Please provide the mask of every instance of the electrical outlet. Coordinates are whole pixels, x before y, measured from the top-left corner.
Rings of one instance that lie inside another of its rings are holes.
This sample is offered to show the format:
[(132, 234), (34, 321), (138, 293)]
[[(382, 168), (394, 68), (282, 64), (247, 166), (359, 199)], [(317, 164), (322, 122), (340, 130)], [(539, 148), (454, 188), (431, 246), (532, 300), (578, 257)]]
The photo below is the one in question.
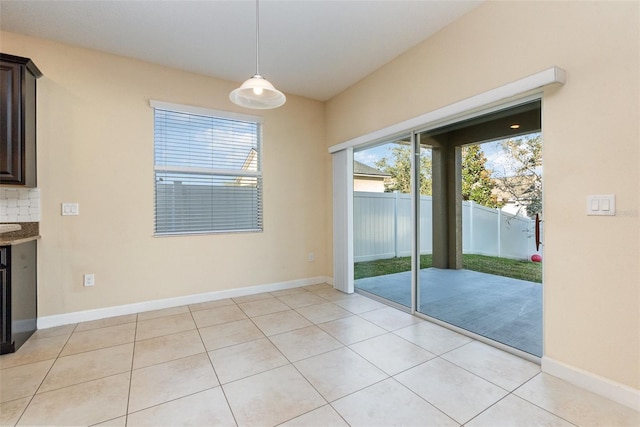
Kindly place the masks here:
[(308, 255), (308, 261), (311, 262), (315, 261), (315, 254), (312, 252), (311, 251)]
[(82, 277), (84, 277), (84, 284), (82, 284), (86, 287), (91, 287), (95, 285), (95, 275), (93, 274), (86, 274)]

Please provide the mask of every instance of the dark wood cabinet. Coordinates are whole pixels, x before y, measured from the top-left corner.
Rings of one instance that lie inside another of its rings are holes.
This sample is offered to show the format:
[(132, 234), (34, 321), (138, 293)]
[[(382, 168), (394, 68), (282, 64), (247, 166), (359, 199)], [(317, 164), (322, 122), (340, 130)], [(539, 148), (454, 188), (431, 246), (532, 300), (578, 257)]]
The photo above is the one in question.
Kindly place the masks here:
[(10, 323), (10, 298), (8, 278), (8, 271), (9, 267), (8, 262), (8, 257), (9, 247), (0, 247), (0, 354), (6, 353), (5, 349), (6, 343), (11, 341), (11, 333), (9, 325)]
[(36, 177), (36, 79), (43, 75), (30, 59), (6, 54), (0, 54), (0, 184), (13, 185), (22, 185), (33, 187), (37, 186)]
[(2, 339), (0, 343), (0, 354), (10, 353), (18, 350), (37, 329), (37, 270), (36, 266), (37, 250), (37, 243), (35, 239), (27, 242), (6, 246), (0, 246), (0, 334)]

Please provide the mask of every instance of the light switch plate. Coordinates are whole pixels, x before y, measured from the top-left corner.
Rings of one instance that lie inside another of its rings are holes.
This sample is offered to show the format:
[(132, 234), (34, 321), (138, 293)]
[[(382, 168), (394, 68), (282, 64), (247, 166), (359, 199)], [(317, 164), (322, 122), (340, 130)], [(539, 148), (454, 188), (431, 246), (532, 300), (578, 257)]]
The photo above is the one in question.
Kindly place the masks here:
[(79, 204), (77, 203), (62, 203), (61, 214), (64, 216), (75, 216), (79, 215)]
[(612, 195), (593, 195), (587, 196), (587, 215), (592, 216), (615, 216), (615, 195), (611, 194)]

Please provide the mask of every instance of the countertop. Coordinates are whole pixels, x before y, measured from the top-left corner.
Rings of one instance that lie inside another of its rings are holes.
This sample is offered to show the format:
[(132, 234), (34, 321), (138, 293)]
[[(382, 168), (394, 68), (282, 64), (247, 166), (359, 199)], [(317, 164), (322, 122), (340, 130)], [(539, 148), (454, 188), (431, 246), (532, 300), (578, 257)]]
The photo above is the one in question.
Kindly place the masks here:
[(22, 229), (17, 231), (8, 232), (0, 234), (0, 246), (6, 246), (18, 244), (23, 243), (40, 238), (39, 231), (39, 222), (30, 222), (28, 223), (20, 223)]

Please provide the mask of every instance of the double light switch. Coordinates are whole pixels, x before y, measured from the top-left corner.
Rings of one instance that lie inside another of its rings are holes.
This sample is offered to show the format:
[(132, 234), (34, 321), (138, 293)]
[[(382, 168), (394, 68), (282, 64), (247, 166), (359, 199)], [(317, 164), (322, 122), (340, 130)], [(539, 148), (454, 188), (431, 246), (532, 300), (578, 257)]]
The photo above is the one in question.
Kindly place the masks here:
[(75, 216), (79, 215), (79, 204), (77, 203), (62, 203), (61, 212), (62, 216)]
[(592, 195), (587, 197), (587, 215), (606, 216), (615, 216), (615, 195)]

